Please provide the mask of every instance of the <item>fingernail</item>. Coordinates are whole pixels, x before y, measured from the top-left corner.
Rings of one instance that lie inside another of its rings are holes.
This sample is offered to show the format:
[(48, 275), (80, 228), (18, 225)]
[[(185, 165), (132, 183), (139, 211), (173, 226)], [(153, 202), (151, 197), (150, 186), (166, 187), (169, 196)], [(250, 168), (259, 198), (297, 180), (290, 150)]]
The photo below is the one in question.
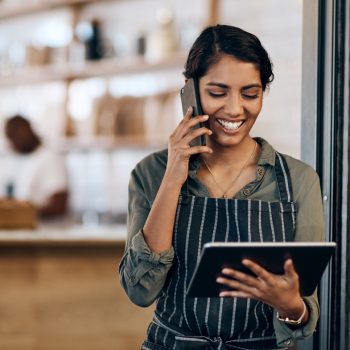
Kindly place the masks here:
[(192, 110), (192, 106), (189, 106), (187, 111), (190, 112), (188, 111)]
[(209, 118), (209, 116), (208, 115), (204, 115), (203, 118), (204, 120), (208, 120)]

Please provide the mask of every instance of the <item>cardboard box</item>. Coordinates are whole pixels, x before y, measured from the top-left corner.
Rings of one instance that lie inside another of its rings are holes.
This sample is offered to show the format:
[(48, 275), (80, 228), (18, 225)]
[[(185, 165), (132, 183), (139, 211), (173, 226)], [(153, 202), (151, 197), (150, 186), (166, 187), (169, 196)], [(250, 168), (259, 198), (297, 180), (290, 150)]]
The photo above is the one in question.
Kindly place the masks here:
[(22, 201), (11, 199), (0, 199), (0, 229), (35, 229), (37, 226), (37, 213), (36, 209), (33, 204), (27, 201)]

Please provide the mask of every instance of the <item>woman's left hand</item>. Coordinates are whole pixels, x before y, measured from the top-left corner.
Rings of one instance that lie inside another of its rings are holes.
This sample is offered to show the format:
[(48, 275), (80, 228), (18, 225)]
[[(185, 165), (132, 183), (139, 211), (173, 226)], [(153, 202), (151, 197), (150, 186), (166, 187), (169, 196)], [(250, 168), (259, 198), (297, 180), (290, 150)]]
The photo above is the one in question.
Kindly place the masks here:
[(297, 319), (302, 314), (304, 306), (299, 290), (299, 277), (295, 270), (291, 259), (287, 260), (284, 265), (284, 275), (277, 275), (269, 272), (257, 264), (250, 260), (245, 259), (241, 262), (254, 273), (257, 277), (235, 270), (227, 268), (223, 269), (223, 276), (217, 278), (217, 282), (233, 289), (232, 290), (220, 292), (220, 297), (231, 297), (252, 298), (263, 302), (271, 306), (278, 311), (281, 317), (287, 317)]

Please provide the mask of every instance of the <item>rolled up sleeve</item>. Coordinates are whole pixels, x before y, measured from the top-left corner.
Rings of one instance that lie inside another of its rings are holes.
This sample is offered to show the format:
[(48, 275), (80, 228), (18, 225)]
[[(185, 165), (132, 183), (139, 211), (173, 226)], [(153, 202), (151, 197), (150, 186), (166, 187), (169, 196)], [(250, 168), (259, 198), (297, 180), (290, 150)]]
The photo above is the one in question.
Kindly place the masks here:
[(131, 301), (140, 306), (146, 307), (152, 304), (161, 291), (164, 285), (168, 271), (170, 270), (174, 256), (174, 252), (173, 247), (159, 254), (151, 251), (144, 239), (142, 231), (141, 229), (133, 238), (129, 248), (124, 255), (123, 259), (120, 266), (120, 276), (122, 284)]
[(301, 327), (295, 328), (291, 328), (286, 324), (278, 320), (276, 316), (276, 312), (274, 312), (274, 318), (273, 320), (275, 332), (276, 332), (277, 344), (280, 347), (288, 347), (294, 344), (298, 340), (306, 339), (312, 335), (315, 330), (319, 316), (319, 306), (317, 298), (317, 290), (312, 295), (307, 297), (302, 297), (307, 306), (309, 313), (309, 319), (307, 323)]
[(131, 301), (137, 305), (142, 307), (146, 307), (152, 304), (160, 294), (165, 283), (168, 272), (171, 268), (174, 256), (174, 251), (173, 247), (159, 254), (152, 251), (145, 241), (142, 230), (151, 208), (152, 196), (152, 189), (145, 190), (141, 179), (147, 180), (147, 174), (140, 175), (141, 169), (137, 166), (132, 172), (129, 184), (128, 234), (126, 245), (124, 254), (119, 266), (119, 276), (121, 284)]

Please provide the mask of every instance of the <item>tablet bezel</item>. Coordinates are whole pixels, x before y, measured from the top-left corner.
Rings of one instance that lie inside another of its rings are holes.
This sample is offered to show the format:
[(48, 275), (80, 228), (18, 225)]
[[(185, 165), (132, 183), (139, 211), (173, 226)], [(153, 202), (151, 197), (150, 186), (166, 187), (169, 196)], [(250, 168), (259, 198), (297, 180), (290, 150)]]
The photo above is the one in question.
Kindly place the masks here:
[[(300, 291), (302, 296), (311, 295), (316, 288), (326, 267), (335, 251), (336, 243), (332, 242), (210, 242), (203, 246), (202, 252), (187, 289), (187, 297), (218, 297), (220, 291), (228, 289), (226, 287), (217, 283), (216, 279), (220, 274), (223, 267), (232, 267), (249, 273), (246, 267), (240, 263), (244, 257), (260, 263), (264, 267), (271, 272), (279, 274), (283, 273), (283, 267), (284, 261), (288, 258), (292, 258), (295, 268), (299, 275), (300, 285)], [(312, 257), (305, 263), (305, 256)]]

